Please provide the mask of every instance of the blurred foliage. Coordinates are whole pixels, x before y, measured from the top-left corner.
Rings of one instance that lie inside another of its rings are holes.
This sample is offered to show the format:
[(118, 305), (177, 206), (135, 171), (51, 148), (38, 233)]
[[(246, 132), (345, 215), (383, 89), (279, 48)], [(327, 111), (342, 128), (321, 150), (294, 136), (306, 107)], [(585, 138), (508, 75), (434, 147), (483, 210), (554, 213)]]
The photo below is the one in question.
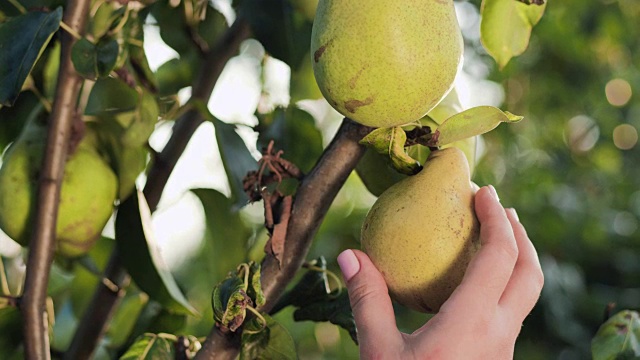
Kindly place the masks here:
[[(533, 30), (528, 49), (500, 69), (480, 43), (480, 0), (456, 1), (465, 37), (465, 72), (481, 85), (489, 80), (505, 91), (499, 108), (525, 117), (522, 122), (501, 127), (483, 136), (473, 181), (480, 185), (495, 184), (504, 205), (516, 207), (540, 255), (546, 281), (540, 301), (526, 321), (516, 346), (515, 359), (582, 359), (591, 357), (591, 339), (604, 321), (605, 308), (615, 302), (618, 309), (640, 309), (640, 156), (637, 133), (640, 123), (640, 3), (636, 0), (553, 1), (547, 5), (544, 16)], [(252, 112), (253, 128), (232, 124), (236, 119), (219, 119), (204, 113), (216, 130), (215, 141), (231, 185), (229, 192), (201, 188), (190, 193), (200, 200), (207, 223), (199, 246), (168, 275), (200, 315), (190, 316), (171, 311), (140, 290), (146, 284), (131, 284), (96, 354), (97, 359), (118, 358), (138, 339), (133, 351), (152, 340), (164, 345), (167, 338), (149, 334), (206, 336), (214, 324), (210, 292), (238, 263), (261, 259), (266, 238), (260, 204), (237, 209), (243, 198), (240, 182), (245, 171), (255, 165), (253, 155), (273, 139), (283, 155), (306, 172), (316, 163), (322, 144), (326, 146), (340, 117), (316, 100), (321, 96), (313, 79), (307, 43), (316, 0), (234, 0), (235, 11), (255, 10), (249, 19), (263, 48), (256, 52), (254, 40), (233, 61), (257, 55), (261, 72), (269, 57), (285, 62), (290, 70), (290, 104), (272, 104), (266, 83)], [(160, 120), (170, 122), (190, 104), (177, 104), (177, 93), (193, 83), (205, 52), (227, 28), (228, 18), (218, 11), (221, 2), (159, 0), (126, 18), (116, 3), (94, 1), (89, 40), (95, 45), (118, 34), (118, 58), (114, 60), (114, 45), (104, 62), (99, 48), (88, 52), (87, 77), (102, 76), (102, 80), (87, 87), (88, 102), (84, 110), (88, 121), (113, 117), (120, 127), (100, 141), (110, 144), (104, 155), (130, 182), (146, 170), (140, 167), (152, 121), (134, 121), (154, 116), (137, 109), (142, 98), (156, 106)], [(57, 311), (52, 346), (60, 352), (67, 347), (114, 245), (112, 239), (102, 238), (84, 261), (56, 260), (48, 290)], [(318, 233), (307, 259), (325, 257), (327, 270), (340, 273), (334, 258), (345, 248), (359, 248), (360, 225), (374, 198), (353, 173), (333, 204)], [(301, 359), (356, 359), (359, 352), (348, 331), (328, 322), (294, 321), (295, 308), (289, 305), (268, 319), (273, 334), (289, 346), (288, 331)], [(28, 118), (44, 115), (53, 100), (59, 53), (59, 35), (54, 34), (42, 52), (13, 107), (0, 107), (0, 152), (12, 141)], [(179, 55), (152, 72), (141, 49), (141, 24), (158, 27), (160, 36)], [(0, 355), (19, 359), (21, 348), (20, 314), (11, 308), (0, 310)], [(10, 295), (17, 295), (24, 275), (23, 252), (0, 248)], [(0, 24), (22, 12), (13, 2), (26, 9), (54, 8), (66, 5), (60, 0), (0, 0)], [(409, 333), (422, 325), (430, 316), (395, 307), (399, 328)], [(135, 154), (117, 153), (127, 135), (132, 137)], [(260, 348), (269, 348), (263, 336), (250, 340)], [(113, 68), (127, 70), (118, 74), (123, 83), (112, 82)], [(303, 270), (291, 284), (292, 289), (304, 276)], [(122, 22), (123, 33), (113, 34)], [(264, 9), (269, 16), (255, 16)], [(470, 92), (472, 100), (481, 94)]]
[[(640, 234), (638, 227), (640, 188), (639, 147), (633, 138), (640, 125), (640, 27), (640, 3), (631, 1), (567, 1), (549, 3), (544, 16), (533, 32), (530, 47), (521, 57), (513, 60), (500, 73), (485, 55), (481, 55), (490, 70), (489, 78), (504, 85), (505, 94), (504, 109), (525, 116), (524, 122), (508, 127), (501, 127), (485, 136), (486, 154), (478, 165), (475, 180), (479, 185), (495, 183), (504, 205), (516, 207), (521, 219), (540, 254), (546, 278), (540, 302), (524, 325), (516, 351), (516, 358), (525, 359), (551, 358), (572, 359), (590, 358), (590, 340), (602, 322), (606, 304), (616, 302), (619, 308), (637, 309), (640, 305)], [(632, 139), (628, 145), (615, 130), (624, 124), (632, 125), (627, 130)], [(614, 92), (610, 84), (616, 78), (629, 85), (628, 91)], [(481, 52), (477, 41), (469, 40), (467, 46)]]

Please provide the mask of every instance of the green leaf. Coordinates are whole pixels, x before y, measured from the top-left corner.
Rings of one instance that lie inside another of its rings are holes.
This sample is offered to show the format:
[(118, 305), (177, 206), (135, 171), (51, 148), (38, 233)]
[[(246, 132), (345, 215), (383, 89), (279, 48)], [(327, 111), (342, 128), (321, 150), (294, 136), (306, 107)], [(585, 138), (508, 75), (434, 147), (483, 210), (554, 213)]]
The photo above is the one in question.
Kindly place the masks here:
[(125, 146), (122, 142), (126, 135), (126, 130), (120, 124), (118, 119), (124, 117), (133, 117), (133, 113), (124, 113), (117, 116), (102, 116), (98, 122), (90, 122), (87, 126), (87, 132), (91, 132), (95, 133), (99, 140), (99, 147), (106, 155), (110, 165), (118, 177), (119, 189), (118, 198), (122, 201), (129, 197), (135, 188), (135, 181), (145, 168), (147, 159), (148, 149), (144, 146)]
[(15, 102), (27, 77), (54, 33), (58, 30), (62, 17), (62, 7), (48, 13), (36, 11), (12, 18), (5, 22), (0, 24), (0, 68), (0, 104), (10, 106)]
[(142, 192), (137, 191), (137, 196), (131, 196), (120, 205), (115, 222), (116, 236), (116, 241), (118, 248), (123, 250), (119, 252), (123, 264), (139, 288), (147, 293), (151, 299), (156, 300), (168, 309), (179, 313), (196, 314), (196, 310), (190, 305), (182, 293), (161, 256), (153, 235), (151, 223), (151, 213)]
[(108, 37), (103, 37), (95, 44), (84, 38), (78, 40), (73, 46), (71, 55), (72, 61), (77, 72), (82, 76), (88, 79), (93, 80), (99, 77), (106, 77), (114, 69), (120, 51), (118, 43), (116, 39)]
[(185, 18), (185, 11), (183, 3), (179, 2), (177, 7), (173, 7), (170, 1), (166, 0), (161, 0), (155, 2), (150, 8), (150, 13), (157, 22), (159, 26), (161, 39), (181, 55), (194, 51), (195, 46), (189, 32), (189, 26)]
[(98, 8), (93, 15), (89, 24), (90, 27), (89, 30), (93, 36), (93, 38), (101, 38), (109, 31), (113, 24), (116, 20), (121, 18), (123, 14), (123, 11), (116, 11), (114, 5), (110, 2), (104, 1)]
[(155, 127), (158, 120), (159, 108), (154, 96), (148, 92), (143, 92), (139, 102), (133, 115), (129, 122), (124, 124), (125, 126), (125, 133), (122, 142), (123, 146), (138, 148), (146, 144)]
[(244, 263), (239, 266), (237, 271), (229, 273), (226, 279), (215, 286), (212, 295), (212, 305), (216, 326), (232, 331), (236, 331), (244, 323), (247, 313), (247, 307), (255, 308), (264, 304), (266, 300), (261, 288), (260, 273), (260, 264), (252, 262), (248, 264)]
[(244, 282), (242, 278), (236, 274), (231, 274), (228, 278), (215, 286), (212, 295), (212, 305), (214, 312), (214, 318), (216, 325), (224, 329), (228, 329), (235, 332), (244, 322), (246, 315), (246, 309), (247, 305), (251, 305), (251, 301), (244, 288)]
[(114, 78), (104, 78), (96, 81), (89, 96), (85, 110), (85, 114), (90, 115), (99, 115), (125, 112), (134, 110), (138, 106), (139, 96), (135, 89), (132, 88), (122, 81)]
[[(156, 20), (160, 29), (160, 34), (164, 42), (178, 52), (182, 56), (190, 53), (195, 54), (201, 52), (196, 45), (196, 40), (211, 47), (228, 26), (224, 17), (214, 8), (209, 3), (205, 11), (206, 13), (204, 19), (199, 18), (187, 18), (187, 13), (193, 13), (193, 9), (185, 10), (185, 2), (179, 2), (174, 8), (171, 1), (165, 0), (160, 0), (151, 5), (151, 14)], [(194, 14), (193, 15), (198, 16), (201, 14)]]
[(37, 96), (30, 91), (26, 91), (18, 98), (12, 107), (4, 107), (0, 108), (0, 154), (3, 152), (4, 148), (16, 138), (26, 123), (37, 117), (47, 116), (44, 111), (44, 108)]
[(264, 329), (257, 319), (252, 320), (247, 326), (241, 337), (241, 348), (240, 360), (260, 359), (261, 360), (281, 360), (298, 359), (295, 344), (287, 329), (281, 325), (268, 315), (262, 314), (267, 323)]
[(207, 231), (207, 242), (205, 250), (209, 256), (214, 256), (216, 260), (212, 265), (213, 269), (209, 268), (209, 272), (213, 272), (213, 278), (219, 281), (225, 277), (230, 269), (234, 269), (237, 265), (246, 260), (247, 245), (247, 241), (251, 235), (252, 231), (249, 227), (243, 220), (239, 212), (233, 210), (233, 202), (221, 193), (213, 189), (193, 189), (192, 191), (200, 200), (204, 208)]
[(201, 61), (199, 57), (192, 55), (187, 55), (178, 59), (174, 58), (166, 62), (159, 67), (156, 73), (160, 96), (165, 96), (177, 94), (182, 89), (191, 86), (195, 73), (195, 69), (199, 68)]
[(625, 359), (640, 358), (640, 316), (637, 311), (623, 310), (610, 318), (601, 326), (592, 341), (591, 345), (592, 355), (594, 360), (606, 360)]
[(224, 167), (227, 175), (235, 205), (235, 207), (241, 207), (247, 204), (249, 199), (244, 190), (243, 181), (248, 172), (257, 169), (257, 162), (250, 153), (241, 137), (235, 131), (236, 126), (222, 122), (212, 115), (205, 104), (199, 101), (192, 101), (192, 106), (207, 120), (212, 122), (215, 128), (215, 133), (218, 146)]
[(348, 294), (345, 290), (340, 295), (335, 298), (316, 302), (306, 305), (298, 309), (294, 313), (294, 321), (301, 321), (308, 320), (318, 322), (328, 321), (345, 329), (348, 331), (353, 341), (357, 344), (357, 334), (356, 325), (350, 305)]
[[(394, 167), (389, 157), (378, 153), (373, 149), (368, 148), (356, 167), (356, 172), (368, 190), (375, 196), (379, 196), (387, 189), (394, 184), (406, 178), (408, 176), (398, 172)], [(428, 126), (433, 132), (443, 121), (461, 111), (461, 107), (456, 90), (454, 87), (443, 100), (424, 117), (420, 121), (422, 127)], [(416, 160), (421, 164), (424, 164), (430, 153), (429, 147), (418, 144), (409, 147), (406, 152), (410, 157)], [(473, 169), (475, 160), (475, 139), (466, 139), (462, 142), (453, 144), (453, 145), (462, 149), (468, 157), (474, 160), (470, 162), (470, 168)]]
[(250, 281), (249, 286), (247, 291), (247, 295), (252, 299), (255, 307), (260, 307), (266, 303), (266, 299), (264, 294), (262, 290), (261, 281), (261, 267), (259, 263), (252, 262), (250, 265)]
[(63, 292), (67, 290), (70, 286), (74, 278), (73, 273), (70, 272), (63, 268), (58, 264), (54, 262), (52, 265), (50, 270), (49, 281), (47, 284), (47, 292), (48, 296), (54, 296)]
[(421, 169), (421, 165), (414, 159), (409, 156), (405, 151), (404, 146), (406, 142), (406, 132), (400, 127), (393, 127), (391, 128), (380, 128), (373, 131), (363, 138), (360, 143), (376, 150), (379, 154), (388, 155), (394, 167), (401, 173), (409, 175), (416, 174)]
[(453, 116), (444, 121), (433, 134), (429, 142), (429, 146), (435, 147), (449, 144), (474, 136), (483, 134), (492, 130), (498, 126), (501, 122), (512, 123), (518, 122), (524, 118), (507, 112), (504, 112), (497, 108), (489, 106), (481, 106), (469, 109)]
[(310, 171), (323, 151), (322, 136), (320, 132), (316, 126), (313, 118), (310, 114), (294, 105), (286, 109), (279, 108), (275, 110), (270, 114), (261, 116), (261, 123), (268, 124), (268, 128), (260, 133), (258, 140), (258, 148), (266, 148), (272, 139), (275, 143), (275, 148), (283, 151), (283, 157), (298, 166), (300, 170), (306, 173)]
[(119, 182), (119, 200), (125, 200), (134, 189), (135, 181), (146, 166), (148, 150), (146, 144), (158, 120), (159, 108), (154, 96), (146, 91), (137, 92), (129, 87), (120, 80), (106, 78), (97, 81), (90, 95), (86, 111), (97, 116), (98, 120), (88, 123), (87, 128), (95, 133), (101, 143), (99, 147), (106, 153), (111, 166), (118, 176)]
[[(121, 60), (128, 60), (127, 68), (131, 74), (133, 73), (138, 84), (152, 92), (157, 94), (158, 86), (156, 77), (149, 64), (146, 52), (140, 44), (144, 44), (143, 20), (137, 15), (131, 15), (127, 25), (128, 32), (125, 37), (124, 34), (118, 34), (120, 38), (121, 43), (128, 44), (123, 48), (127, 51), (123, 51), (120, 56)], [(128, 59), (124, 55), (128, 54)]]
[(538, 22), (542, 16), (547, 4), (541, 6), (533, 5), (529, 5), (513, 0), (483, 0), (481, 10), (481, 40), (486, 50), (496, 61), (501, 69), (505, 67), (512, 57), (520, 55), (527, 49), (532, 29)]
[(357, 335), (354, 318), (351, 309), (347, 291), (342, 291), (339, 295), (336, 291), (331, 292), (326, 270), (326, 261), (323, 256), (310, 263), (316, 268), (308, 269), (292, 289), (283, 295), (272, 311), (274, 313), (287, 306), (291, 305), (297, 307), (294, 313), (294, 320), (299, 321), (309, 320), (318, 322), (329, 321), (334, 324), (340, 326), (348, 331), (354, 342), (357, 342)]
[(271, 55), (285, 62), (295, 71), (299, 68), (303, 58), (308, 55), (310, 45), (312, 22), (303, 13), (296, 12), (289, 0), (246, 0), (242, 3), (245, 8), (241, 11), (246, 14), (254, 35)]
[(181, 333), (184, 328), (187, 321), (187, 315), (170, 312), (155, 301), (148, 301), (145, 305), (136, 319), (136, 322), (134, 327), (129, 335), (128, 341), (131, 342), (136, 338), (146, 333), (163, 333), (176, 334)]
[(322, 256), (314, 261), (315, 266), (325, 271), (307, 270), (294, 287), (285, 293), (271, 311), (272, 315), (285, 307), (292, 305), (298, 307), (303, 307), (315, 302), (328, 299), (331, 291), (328, 278), (326, 273), (326, 259)]
[(248, 172), (257, 169), (257, 162), (250, 153), (241, 137), (236, 133), (235, 126), (223, 122), (217, 119), (210, 114), (207, 109), (200, 106), (199, 110), (204, 113), (206, 118), (213, 122), (215, 129), (215, 133), (224, 168), (227, 174), (233, 197), (236, 206), (244, 206), (248, 201), (248, 197), (243, 188), (243, 180)]
[(166, 337), (148, 333), (139, 337), (132, 346), (128, 349), (126, 353), (120, 357), (120, 360), (175, 360), (175, 351), (173, 342), (167, 339)]
[(22, 317), (20, 311), (14, 307), (7, 307), (9, 308), (0, 309), (0, 335), (0, 353), (4, 357), (8, 358), (12, 355), (19, 351), (22, 346), (23, 340), (23, 332)]
[(148, 296), (141, 292), (130, 288), (118, 306), (112, 319), (110, 320), (107, 331), (107, 338), (108, 336), (110, 346), (117, 347), (121, 347), (125, 344), (136, 324), (137, 320), (146, 304), (148, 303)]
[(102, 280), (102, 273), (106, 267), (109, 258), (115, 245), (115, 241), (109, 238), (101, 237), (86, 255), (79, 260), (74, 270), (74, 275), (70, 288), (71, 290), (70, 299), (74, 315), (79, 319), (83, 314), (91, 299), (87, 294), (87, 289), (95, 289)]

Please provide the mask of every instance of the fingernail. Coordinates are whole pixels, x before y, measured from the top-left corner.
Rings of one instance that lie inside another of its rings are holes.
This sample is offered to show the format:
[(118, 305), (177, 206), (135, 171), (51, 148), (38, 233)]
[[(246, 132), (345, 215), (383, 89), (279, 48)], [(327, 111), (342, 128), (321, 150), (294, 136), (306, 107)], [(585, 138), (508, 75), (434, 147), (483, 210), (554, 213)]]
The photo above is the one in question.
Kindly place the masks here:
[(343, 274), (345, 281), (349, 281), (354, 275), (356, 275), (360, 268), (359, 262), (355, 254), (352, 250), (345, 250), (337, 257), (337, 261), (340, 268)]
[(519, 222), (519, 217), (515, 209), (514, 208), (510, 208), (507, 210), (509, 210), (514, 218)]
[(497, 201), (500, 201), (500, 199), (498, 195), (496, 190), (493, 185), (489, 185), (489, 189), (490, 188), (492, 194)]

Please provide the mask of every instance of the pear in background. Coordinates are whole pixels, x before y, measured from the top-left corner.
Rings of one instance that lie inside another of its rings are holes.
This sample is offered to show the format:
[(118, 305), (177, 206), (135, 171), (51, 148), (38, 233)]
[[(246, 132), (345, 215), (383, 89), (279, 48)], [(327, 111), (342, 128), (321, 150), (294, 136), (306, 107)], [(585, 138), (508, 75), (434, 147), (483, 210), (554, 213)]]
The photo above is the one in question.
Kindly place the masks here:
[[(118, 182), (116, 176), (94, 147), (95, 136), (88, 132), (73, 153), (69, 153), (62, 184), (57, 225), (56, 253), (66, 257), (75, 257), (85, 254), (99, 237), (113, 210), (118, 188)], [(21, 134), (3, 156), (3, 162), (0, 168), (0, 228), (11, 238), (24, 246), (28, 244), (34, 224), (35, 208), (39, 174), (45, 149), (46, 137), (46, 128), (35, 119), (26, 124)]]
[(361, 235), (362, 248), (383, 275), (393, 299), (414, 310), (432, 313), (438, 311), (460, 282), (470, 261), (479, 249), (479, 225), (474, 208), (475, 185), (470, 182), (468, 163), (462, 151), (455, 147), (431, 152), (422, 171), (395, 184), (381, 195), (370, 210), (363, 224)]
[(315, 77), (323, 95), (336, 110), (345, 116), (364, 125), (375, 127), (388, 127), (404, 125), (418, 120), (439, 103), (450, 90), (460, 64), (463, 50), (463, 42), (452, 0), (427, 1), (320, 0), (312, 30), (311, 53)]

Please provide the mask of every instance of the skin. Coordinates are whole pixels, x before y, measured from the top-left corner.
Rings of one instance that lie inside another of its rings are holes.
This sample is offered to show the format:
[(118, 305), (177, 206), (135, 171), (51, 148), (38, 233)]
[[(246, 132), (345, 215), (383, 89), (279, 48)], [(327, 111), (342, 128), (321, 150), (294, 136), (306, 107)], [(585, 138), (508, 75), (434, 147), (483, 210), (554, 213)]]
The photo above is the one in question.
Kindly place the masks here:
[(482, 248), (470, 263), (462, 282), (436, 315), (423, 326), (411, 334), (401, 333), (396, 326), (393, 308), (384, 279), (364, 252), (348, 249), (339, 255), (338, 262), (345, 278), (357, 327), (361, 359), (512, 359), (516, 340), (524, 320), (536, 303), (541, 291), (544, 280), (537, 253), (514, 209), (503, 209), (493, 187), (483, 187), (476, 194), (475, 210), (481, 225), (481, 238)]

